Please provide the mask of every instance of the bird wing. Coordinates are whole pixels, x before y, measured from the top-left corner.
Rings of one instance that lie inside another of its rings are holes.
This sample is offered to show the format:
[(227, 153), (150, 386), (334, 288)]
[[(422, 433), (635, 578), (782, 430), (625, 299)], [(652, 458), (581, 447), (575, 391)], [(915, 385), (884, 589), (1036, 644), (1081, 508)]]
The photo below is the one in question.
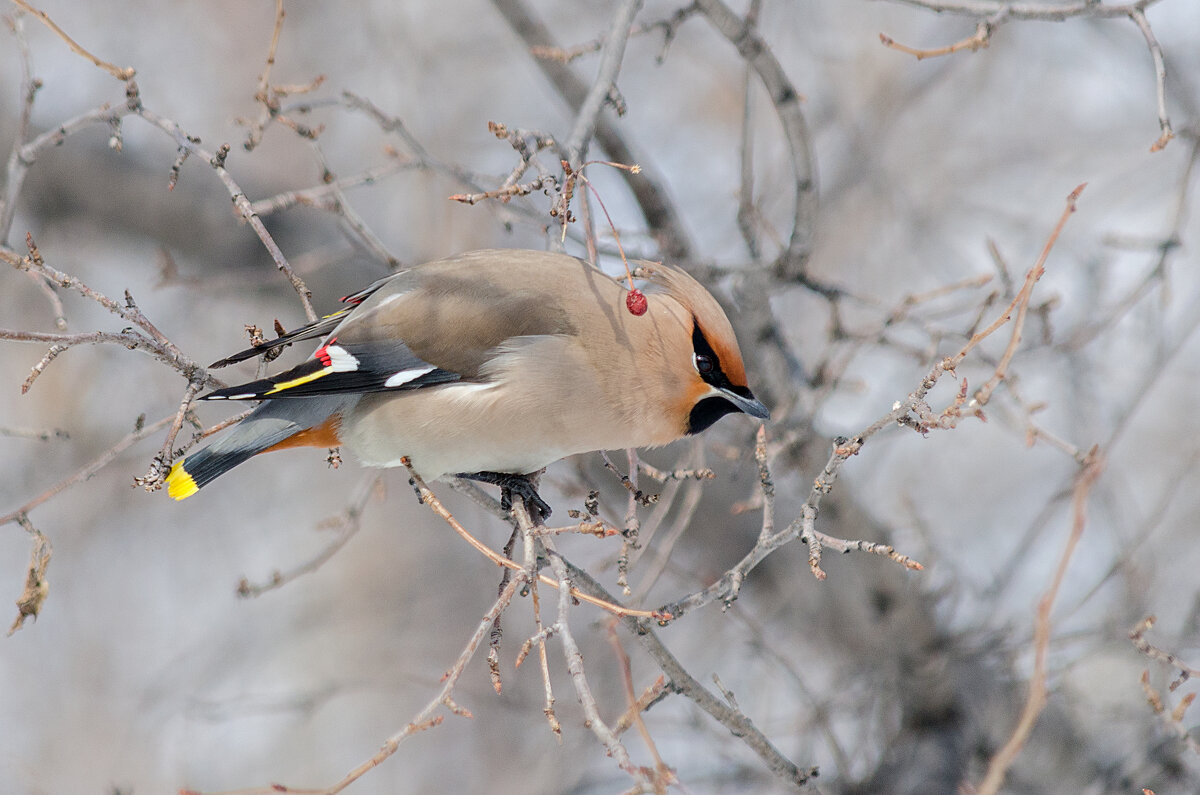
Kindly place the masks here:
[[(543, 335), (571, 335), (577, 333), (573, 319), (562, 303), (564, 297), (577, 295), (590, 268), (569, 257), (528, 252), (486, 251), (465, 254), (421, 265), (379, 281), (343, 299), (353, 306), (223, 361), (238, 361), (297, 340), (332, 332), (310, 360), (277, 376), (212, 392), (202, 399), (254, 399), (411, 390), (456, 381), (487, 382), (494, 369), (487, 366), (511, 339)], [(596, 271), (594, 278), (612, 281)]]
[(215, 391), (206, 395), (201, 399), (212, 400), (222, 399), (245, 400), (272, 398), (299, 398), (323, 395), (411, 390), (460, 380), (461, 375), (432, 365), (419, 358), (401, 340), (344, 342), (335, 335), (317, 349), (313, 357), (296, 367), (271, 377)]

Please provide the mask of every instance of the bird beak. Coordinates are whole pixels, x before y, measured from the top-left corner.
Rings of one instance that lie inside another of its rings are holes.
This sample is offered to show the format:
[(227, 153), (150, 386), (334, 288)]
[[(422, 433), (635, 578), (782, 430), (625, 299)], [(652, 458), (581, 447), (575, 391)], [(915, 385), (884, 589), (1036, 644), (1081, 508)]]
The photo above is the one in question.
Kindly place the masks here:
[(720, 395), (737, 407), (740, 411), (753, 417), (765, 420), (770, 419), (770, 413), (768, 409), (762, 402), (750, 395), (744, 396), (727, 389), (719, 389)]

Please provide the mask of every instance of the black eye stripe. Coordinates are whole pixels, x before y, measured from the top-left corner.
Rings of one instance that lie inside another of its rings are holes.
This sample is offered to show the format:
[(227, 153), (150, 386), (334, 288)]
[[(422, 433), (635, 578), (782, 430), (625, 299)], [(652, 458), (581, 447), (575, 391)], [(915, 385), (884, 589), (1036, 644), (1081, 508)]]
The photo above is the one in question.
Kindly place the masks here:
[(698, 323), (693, 318), (693, 363), (697, 371), (705, 382), (717, 387), (725, 387), (730, 385), (727, 377), (722, 370), (719, 358), (707, 340)]
[(695, 357), (706, 356), (712, 361), (714, 368), (719, 369), (719, 358), (707, 340), (698, 323), (693, 321), (693, 349)]

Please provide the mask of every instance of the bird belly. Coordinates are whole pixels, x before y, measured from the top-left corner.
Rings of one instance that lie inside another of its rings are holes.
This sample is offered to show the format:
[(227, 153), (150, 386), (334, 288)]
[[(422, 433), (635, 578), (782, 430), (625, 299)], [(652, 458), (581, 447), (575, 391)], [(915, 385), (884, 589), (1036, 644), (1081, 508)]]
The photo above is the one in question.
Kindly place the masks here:
[(342, 438), (364, 465), (379, 467), (402, 466), (406, 457), (420, 476), (428, 480), (459, 474), (485, 471), (521, 474), (532, 473), (565, 456), (583, 450), (574, 445), (551, 441), (555, 436), (546, 419), (521, 402), (508, 399), (501, 384), (458, 384), (423, 389), (400, 395), (370, 395), (363, 398), (343, 424)]

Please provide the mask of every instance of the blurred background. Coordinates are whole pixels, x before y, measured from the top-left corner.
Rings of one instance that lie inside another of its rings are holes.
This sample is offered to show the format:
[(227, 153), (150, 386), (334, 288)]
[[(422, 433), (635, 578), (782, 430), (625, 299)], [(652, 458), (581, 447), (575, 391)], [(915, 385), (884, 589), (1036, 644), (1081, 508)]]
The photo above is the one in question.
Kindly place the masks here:
[[(1009, 376), (980, 420), (923, 435), (897, 425), (868, 440), (823, 503), (818, 528), (834, 536), (890, 543), (926, 566), (917, 573), (870, 554), (825, 557), (826, 581), (811, 576), (803, 543), (784, 546), (753, 571), (731, 610), (708, 606), (657, 632), (692, 675), (709, 686), (715, 673), (755, 724), (796, 765), (820, 767), (814, 792), (951, 793), (976, 782), (1017, 721), (1033, 665), (1033, 615), (1067, 543), (1078, 457), (1097, 444), (1106, 462), (1053, 613), (1048, 704), (1004, 786), (1007, 792), (1200, 792), (1194, 714), (1170, 725), (1148, 705), (1141, 673), (1172, 709), (1195, 683), (1167, 692), (1179, 672), (1138, 652), (1127, 633), (1153, 613), (1152, 642), (1200, 666), (1200, 552), (1196, 544), (1200, 283), (1195, 266), (1200, 7), (1185, 0), (1153, 2), (1145, 12), (1167, 60), (1166, 105), (1177, 136), (1160, 151), (1154, 65), (1144, 35), (1128, 17), (1003, 21), (985, 49), (920, 60), (880, 44), (880, 32), (913, 47), (941, 47), (971, 36), (979, 20), (894, 1), (765, 0), (757, 25), (801, 101), (816, 188), (805, 259), (773, 266), (792, 234), (797, 181), (775, 106), (736, 49), (703, 12), (657, 28), (683, 6), (651, 0), (639, 12), (617, 82), (626, 113), (603, 112), (680, 216), (687, 252), (674, 259), (710, 283), (736, 320), (755, 392), (768, 397), (779, 528), (796, 518), (837, 437), (852, 436), (886, 413), (1013, 298), (1077, 184), (1089, 183), (1047, 262)], [(42, 615), (0, 644), (0, 791), (18, 793), (214, 791), (270, 785), (327, 787), (371, 754), (428, 702), (495, 595), (499, 573), (416, 501), (401, 471), (375, 478), (352, 459), (330, 470), (321, 451), (293, 451), (251, 461), (184, 504), (135, 487), (166, 437), (155, 433), (28, 515), (54, 545)], [(287, 2), (271, 85), (323, 84), (282, 104), (313, 104), (292, 119), (320, 130), (316, 144), (276, 121), (252, 152), (244, 148), (275, 19), (274, 2), (42, 2), (41, 9), (97, 57), (136, 69), (143, 103), (213, 149), (230, 142), (229, 172), (253, 202), (385, 165), (393, 173), (345, 191), (347, 212), (305, 205), (264, 216), (268, 229), (311, 290), (318, 312), (394, 267), (484, 246), (554, 248), (561, 234), (547, 195), (467, 206), (447, 197), (497, 188), (519, 159), (488, 121), (568, 139), (576, 113), (511, 24), (518, 7), (567, 49), (603, 40), (617, 2)], [(116, 152), (108, 124), (86, 126), (37, 155), (15, 197), (15, 220), (5, 245), (22, 256), (28, 231), (48, 263), (118, 301), (128, 289), (146, 316), (189, 357), (204, 364), (246, 346), (245, 324), (300, 326), (302, 307), (210, 167), (193, 156), (167, 191), (176, 143), (141, 118), (125, 118)], [(621, 792), (631, 784), (585, 727), (556, 641), (549, 649), (563, 744), (546, 727), (537, 665), (511, 666), (533, 623), (527, 598), (506, 612), (502, 695), (493, 693), (482, 653), (468, 667), (455, 699), (472, 712), (414, 737), (349, 792)], [(136, 427), (175, 414), (187, 380), (154, 359), (113, 345), (67, 349), (22, 396), (19, 388), (47, 346), (0, 341), (0, 515), (15, 510), (102, 455)], [(750, 550), (761, 524), (751, 419), (734, 415), (702, 438), (645, 455), (657, 467), (711, 466), (716, 480), (643, 487), (664, 495), (641, 514), (645, 544), (628, 577), (640, 603), (653, 608), (708, 585)], [(36, 136), (104, 103), (122, 104), (126, 88), (14, 5), (0, 10), (22, 33), (0, 30), (0, 152), (10, 152), (22, 114), (22, 39), (39, 89), (30, 122)], [(668, 697), (644, 716), (658, 753), (688, 793), (788, 791), (752, 751), (684, 697)], [(583, 606), (571, 614), (602, 716), (612, 723), (627, 706), (605, 613)], [(605, 518), (623, 522), (625, 493), (595, 455), (551, 466), (545, 492), (561, 518), (597, 488)], [(593, 165), (587, 172), (632, 255), (661, 258), (665, 247), (618, 170)], [(0, 270), (0, 328), (55, 332), (53, 305), (28, 275)], [(31, 540), (15, 522), (0, 528), (0, 597), (10, 606), (23, 587)], [(561, 537), (559, 549), (614, 590), (620, 539)], [(59, 290), (70, 332), (117, 331), (127, 324), (76, 294)], [(494, 549), (508, 539), (507, 525), (438, 483), (448, 507)], [(344, 547), (313, 572), (250, 600), (236, 590), (301, 566), (353, 531)], [(1004, 328), (959, 369), (974, 389), (990, 376), (1011, 332)], [(402, 121), (423, 152), (342, 101), (346, 90)], [(630, 636), (619, 633), (639, 693), (661, 673)], [(588, 87), (600, 57), (589, 50), (565, 67)], [(637, 765), (654, 763), (636, 730), (623, 739)], [(930, 396), (935, 413), (958, 391), (948, 376)], [(225, 419), (230, 406), (198, 405), (204, 425)], [(601, 250), (613, 251), (612, 235), (592, 202)], [(579, 220), (565, 248), (583, 256)]]

